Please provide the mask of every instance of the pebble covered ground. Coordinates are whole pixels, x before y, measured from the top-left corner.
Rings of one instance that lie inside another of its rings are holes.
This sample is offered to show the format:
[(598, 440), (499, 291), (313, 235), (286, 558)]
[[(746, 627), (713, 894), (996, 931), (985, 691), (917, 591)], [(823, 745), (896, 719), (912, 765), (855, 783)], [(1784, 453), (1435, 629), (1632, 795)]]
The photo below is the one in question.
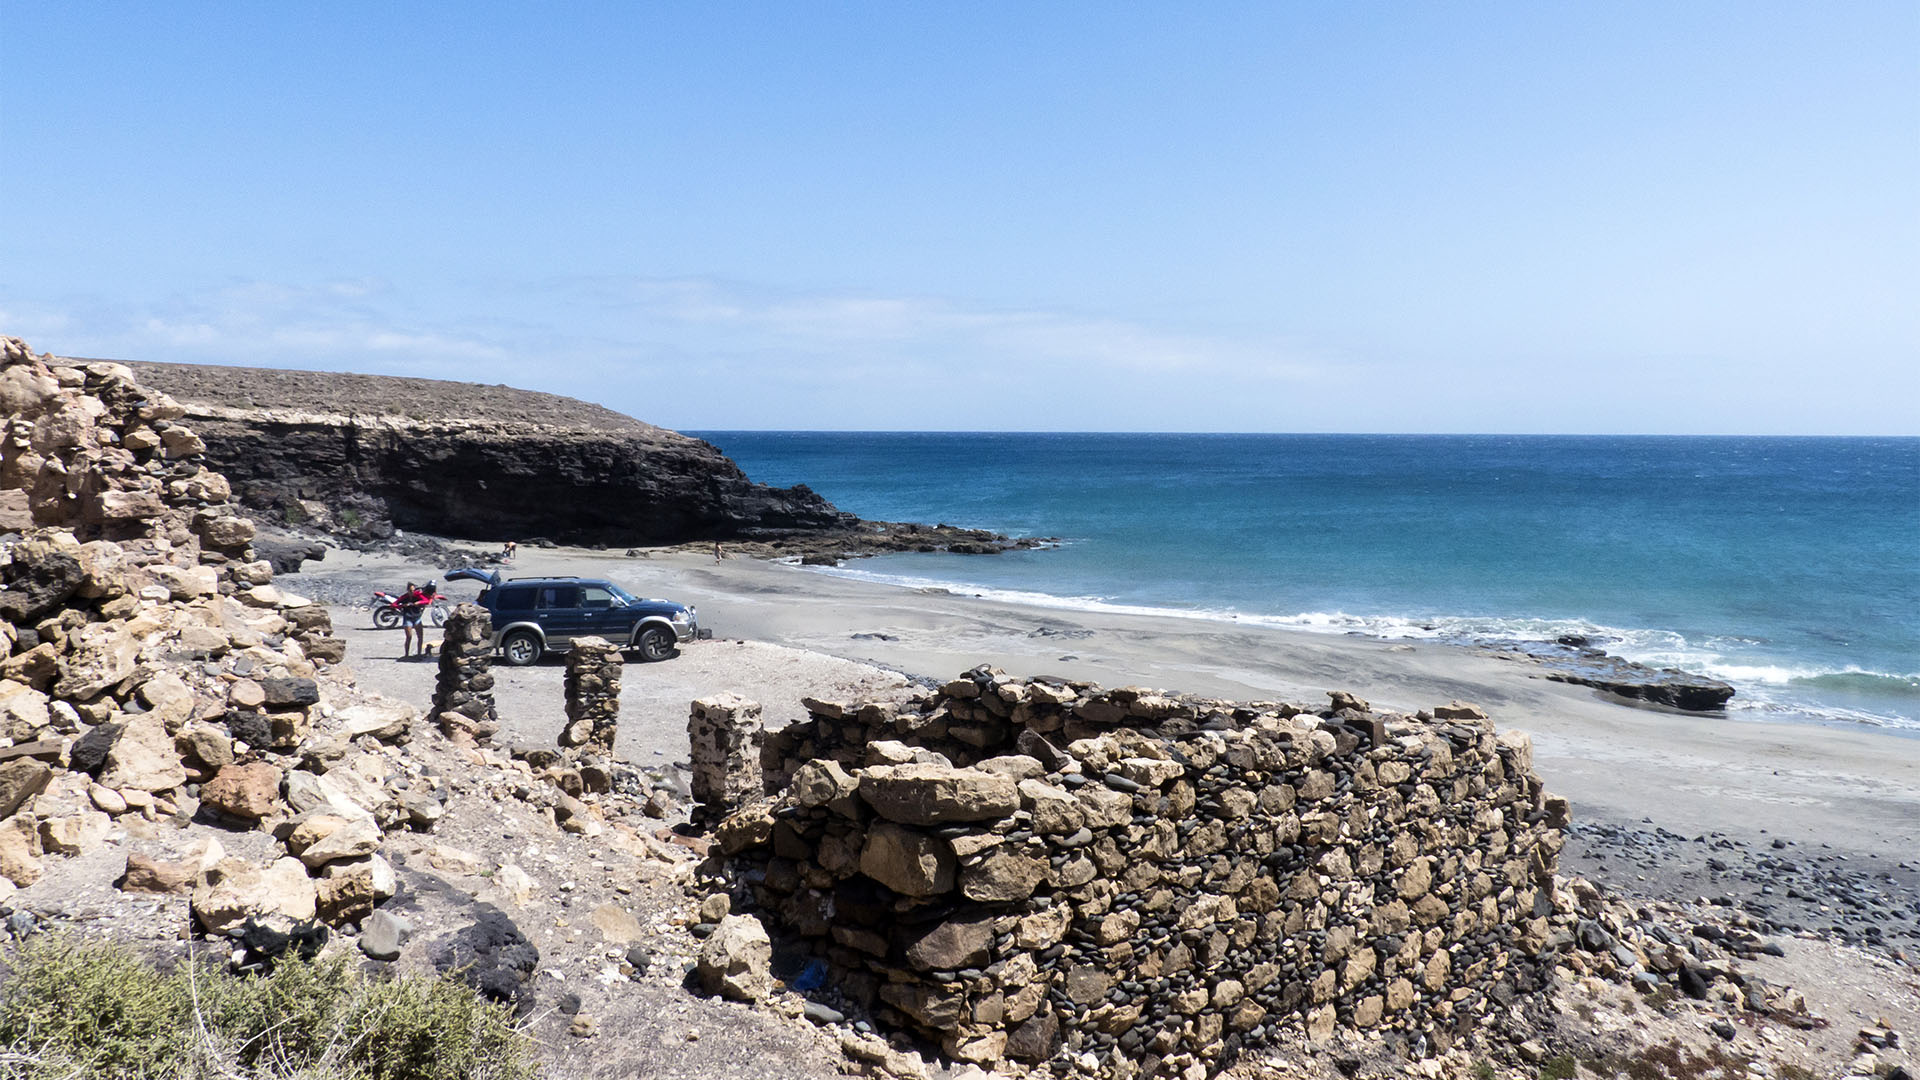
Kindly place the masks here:
[(1629, 893), (1673, 901), (1698, 899), (1715, 906), (1741, 911), (1757, 920), (1769, 934), (1814, 934), (1891, 955), (1920, 956), (1920, 857), (1901, 862), (1848, 855), (1824, 845), (1810, 846), (1779, 838), (1757, 846), (1719, 833), (1684, 836), (1644, 821), (1635, 826), (1603, 822), (1573, 822), (1562, 864), (1568, 873), (1584, 875)]

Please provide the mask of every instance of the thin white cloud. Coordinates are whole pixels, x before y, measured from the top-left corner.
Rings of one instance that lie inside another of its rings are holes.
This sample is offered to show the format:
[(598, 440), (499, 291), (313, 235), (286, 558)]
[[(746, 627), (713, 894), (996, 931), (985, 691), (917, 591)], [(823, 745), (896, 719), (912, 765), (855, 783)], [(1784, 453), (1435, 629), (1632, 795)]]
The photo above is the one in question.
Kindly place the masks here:
[(1324, 362), (1275, 342), (1250, 343), (1211, 336), (1179, 334), (1124, 320), (1043, 311), (974, 309), (938, 299), (823, 294), (774, 296), (720, 282), (637, 280), (607, 290), (656, 328), (664, 324), (720, 330), (728, 339), (754, 340), (768, 346), (813, 352), (853, 348), (893, 352), (904, 362), (917, 355), (969, 353), (977, 364), (1017, 368), (1037, 364), (1147, 373), (1225, 374), (1240, 378), (1312, 379), (1325, 367)]
[(34, 347), (74, 354), (132, 359), (341, 369), (366, 368), (370, 357), (382, 368), (410, 374), (430, 374), (466, 364), (504, 361), (512, 355), (512, 346), (450, 328), (432, 326), (393, 310), (402, 306), (385, 286), (370, 279), (301, 286), (270, 282), (248, 282), (193, 295), (171, 297), (142, 304), (77, 298), (60, 307), (45, 305), (0, 310), (6, 332), (24, 335)]
[(1060, 409), (1101, 398), (1109, 404), (1092, 412), (1114, 422), (1194, 429), (1256, 422), (1222, 415), (1260, 398), (1279, 399), (1285, 388), (1320, 382), (1335, 365), (1278, 344), (1190, 334), (1123, 319), (1038, 310), (994, 310), (935, 298), (786, 292), (709, 279), (590, 278), (466, 285), (453, 294), (463, 311), (444, 310), (445, 299), (408, 293), (375, 277), (306, 285), (253, 281), (139, 304), (84, 298), (0, 309), (0, 331), (25, 335), (34, 347), (76, 355), (350, 371), (504, 383), (591, 399), (657, 422), (696, 426), (896, 426), (929, 403), (969, 403), (968, 413), (940, 421), (951, 425), (1044, 427), (1069, 421)]

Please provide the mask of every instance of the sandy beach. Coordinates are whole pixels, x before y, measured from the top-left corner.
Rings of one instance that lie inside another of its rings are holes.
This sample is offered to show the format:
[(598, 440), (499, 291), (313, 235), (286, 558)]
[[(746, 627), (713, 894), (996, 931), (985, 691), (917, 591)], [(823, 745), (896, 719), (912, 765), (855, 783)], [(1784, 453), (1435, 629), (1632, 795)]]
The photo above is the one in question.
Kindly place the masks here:
[[(1382, 707), (1411, 711), (1456, 699), (1480, 704), (1501, 725), (1532, 734), (1539, 771), (1553, 791), (1571, 799), (1577, 820), (1656, 826), (1689, 836), (1716, 831), (1751, 844), (1780, 839), (1896, 864), (1920, 847), (1920, 739), (1808, 725), (1755, 723), (1626, 704), (1588, 689), (1547, 681), (1527, 664), (1452, 646), (1387, 642), (1166, 616), (1095, 613), (1014, 605), (947, 591), (899, 588), (772, 562), (659, 550), (641, 558), (572, 548), (522, 549), (508, 575), (569, 574), (610, 577), (639, 593), (693, 603), (715, 639), (685, 646), (681, 656), (629, 677), (624, 708), (642, 759), (673, 752), (689, 696), (732, 689), (761, 700), (772, 719), (798, 715), (798, 698), (880, 692), (888, 680), (865, 666), (942, 681), (983, 662), (1017, 674), (1051, 674), (1113, 686), (1136, 685), (1242, 700), (1323, 701), (1326, 689), (1347, 689)], [(340, 599), (449, 570), (392, 556), (336, 552), (288, 582)], [(386, 664), (377, 658), (397, 655), (397, 635), (368, 632), (353, 646), (353, 663), (375, 685), (431, 679), (430, 665)], [(474, 595), (473, 583), (455, 582), (447, 590), (457, 599)], [(549, 663), (525, 677), (558, 679), (557, 667)], [(350, 628), (365, 618), (344, 612), (340, 621)], [(789, 655), (768, 645), (816, 655)]]

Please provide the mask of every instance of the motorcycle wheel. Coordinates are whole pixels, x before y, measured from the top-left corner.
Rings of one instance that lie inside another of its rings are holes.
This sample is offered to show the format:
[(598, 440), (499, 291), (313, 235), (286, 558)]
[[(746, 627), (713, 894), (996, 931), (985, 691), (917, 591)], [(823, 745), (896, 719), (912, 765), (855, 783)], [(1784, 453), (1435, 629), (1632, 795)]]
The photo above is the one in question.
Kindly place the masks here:
[(427, 620), (433, 627), (441, 627), (445, 625), (448, 616), (445, 607), (435, 603), (429, 607), (427, 613)]
[(398, 628), (402, 621), (400, 613), (391, 607), (383, 607), (375, 610), (373, 617), (373, 621), (376, 628), (387, 630)]

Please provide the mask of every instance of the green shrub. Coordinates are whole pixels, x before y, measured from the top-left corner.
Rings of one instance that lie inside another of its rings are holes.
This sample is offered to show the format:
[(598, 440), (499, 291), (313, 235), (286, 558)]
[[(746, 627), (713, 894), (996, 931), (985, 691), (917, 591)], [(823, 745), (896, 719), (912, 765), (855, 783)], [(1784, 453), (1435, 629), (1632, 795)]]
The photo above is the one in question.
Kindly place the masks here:
[(183, 963), (170, 973), (158, 972), (118, 945), (56, 937), (29, 939), (11, 959), (11, 970), (0, 990), (0, 1078), (7, 1080), (214, 1080), (523, 1080), (534, 1075), (525, 1038), (513, 1028), (508, 1011), (483, 1001), (462, 983), (416, 975), (378, 981), (359, 975), (343, 959), (282, 960), (269, 975), (249, 978), (229, 975), (219, 965)]
[(59, 1076), (75, 1069), (83, 1077), (192, 1075), (185, 1069), (194, 1040), (182, 1036), (192, 1030), (193, 1002), (182, 981), (160, 977), (126, 952), (115, 949), (74, 945), (52, 939), (31, 939), (18, 953), (0, 999), (0, 1043), (30, 1062), (25, 1072), (9, 1060), (9, 1074), (22, 1077)]
[(1572, 1055), (1562, 1055), (1547, 1060), (1542, 1066), (1539, 1073), (1541, 1080), (1572, 1080), (1578, 1073), (1578, 1062)]

